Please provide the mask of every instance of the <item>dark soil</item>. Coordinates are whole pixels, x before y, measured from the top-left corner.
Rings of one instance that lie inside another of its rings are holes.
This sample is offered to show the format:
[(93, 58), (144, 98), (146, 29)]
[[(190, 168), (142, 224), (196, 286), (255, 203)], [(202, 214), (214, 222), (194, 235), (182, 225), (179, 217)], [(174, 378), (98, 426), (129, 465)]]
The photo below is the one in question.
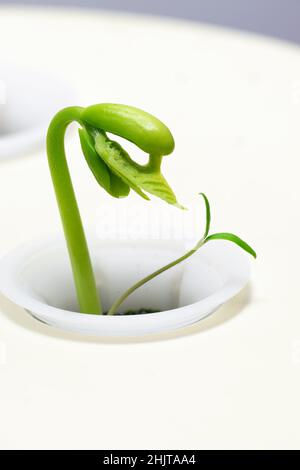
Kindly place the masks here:
[[(116, 313), (115, 315), (123, 316), (126, 315), (139, 315), (153, 313), (158, 312), (158, 310), (146, 309), (147, 308), (142, 308), (138, 310), (129, 310), (123, 313)], [(104, 315), (107, 315), (107, 312), (104, 312)]]

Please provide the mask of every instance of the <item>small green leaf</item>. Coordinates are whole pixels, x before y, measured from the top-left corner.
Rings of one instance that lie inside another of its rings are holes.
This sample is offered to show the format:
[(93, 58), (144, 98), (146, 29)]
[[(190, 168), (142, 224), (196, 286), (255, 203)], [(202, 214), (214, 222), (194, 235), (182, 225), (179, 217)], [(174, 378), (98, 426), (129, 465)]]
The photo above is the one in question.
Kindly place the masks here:
[(82, 121), (87, 123), (94, 127), (124, 138), (129, 141), (132, 142), (145, 152), (149, 154), (167, 155), (173, 152), (175, 144), (173, 137), (169, 129), (158, 119), (152, 115), (140, 109), (130, 106), (120, 104), (106, 103), (93, 105), (86, 108), (82, 111), (81, 116)]
[(211, 240), (218, 240), (216, 239), (226, 240), (230, 241), (236, 244), (250, 254), (255, 258), (257, 257), (256, 253), (247, 243), (237, 236), (231, 233), (217, 233), (212, 235), (211, 235), (206, 238), (205, 243)]
[(98, 183), (105, 189), (109, 192), (110, 186), (110, 177), (109, 170), (107, 166), (99, 157), (94, 148), (93, 141), (92, 137), (89, 134), (85, 128), (81, 128), (77, 131), (79, 132), (80, 141), (83, 153), (90, 169), (94, 175)]
[(95, 150), (108, 167), (114, 173), (142, 197), (146, 199), (150, 199), (144, 191), (145, 191), (165, 201), (170, 204), (177, 205), (177, 207), (183, 207), (178, 204), (175, 195), (160, 171), (153, 170), (151, 166), (141, 165), (132, 160), (128, 153), (122, 148), (120, 144), (108, 138), (104, 132), (97, 134), (95, 141)]
[(203, 238), (205, 239), (207, 236), (209, 232), (211, 219), (210, 205), (208, 199), (204, 193), (199, 193), (204, 199), (206, 210), (206, 226)]
[(141, 189), (137, 183), (135, 176), (139, 173), (138, 165), (132, 160), (126, 151), (122, 148), (120, 144), (109, 139), (104, 132), (97, 134), (95, 141), (95, 150), (111, 171), (115, 174), (142, 197), (147, 200), (149, 200), (149, 198)]
[(116, 175), (112, 173), (108, 166), (106, 164), (100, 157), (96, 151), (94, 145), (94, 139), (90, 133), (84, 128), (79, 129), (79, 133), (82, 150), (89, 167), (98, 183), (111, 195), (116, 198), (120, 198), (128, 196), (130, 189), (128, 185), (120, 178)]

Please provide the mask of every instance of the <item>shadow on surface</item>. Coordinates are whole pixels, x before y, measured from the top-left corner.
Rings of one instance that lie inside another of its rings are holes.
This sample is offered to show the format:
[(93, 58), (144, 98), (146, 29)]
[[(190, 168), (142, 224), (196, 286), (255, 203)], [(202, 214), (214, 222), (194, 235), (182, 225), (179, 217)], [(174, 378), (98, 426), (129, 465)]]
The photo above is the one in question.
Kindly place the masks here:
[(217, 310), (217, 311), (206, 318), (194, 324), (184, 328), (164, 333), (140, 336), (116, 337), (105, 337), (85, 336), (75, 333), (61, 331), (40, 322), (31, 317), (25, 310), (17, 306), (1, 295), (0, 296), (0, 310), (8, 319), (19, 327), (27, 329), (36, 334), (42, 334), (56, 339), (72, 341), (83, 343), (116, 344), (134, 344), (150, 342), (156, 342), (175, 339), (204, 332), (217, 327), (237, 316), (249, 303), (251, 299), (251, 285), (247, 285), (240, 293)]

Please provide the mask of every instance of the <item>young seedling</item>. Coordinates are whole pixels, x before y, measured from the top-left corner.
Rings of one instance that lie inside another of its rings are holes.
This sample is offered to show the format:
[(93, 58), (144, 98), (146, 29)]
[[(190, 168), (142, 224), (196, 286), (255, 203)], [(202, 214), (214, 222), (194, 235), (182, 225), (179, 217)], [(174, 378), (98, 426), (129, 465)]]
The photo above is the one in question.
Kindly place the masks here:
[[(70, 258), (79, 306), (82, 313), (95, 314), (103, 314), (100, 295), (97, 289), (91, 261), (84, 231), (69, 171), (64, 148), (64, 139), (67, 126), (75, 120), (80, 126), (79, 132), (82, 149), (87, 163), (98, 183), (113, 197), (120, 198), (128, 196), (131, 188), (146, 200), (150, 199), (146, 193), (154, 195), (173, 205), (180, 207), (174, 194), (161, 172), (162, 157), (169, 154), (174, 150), (174, 140), (170, 131), (163, 123), (153, 116), (137, 108), (118, 104), (98, 104), (86, 108), (76, 107), (68, 107), (57, 113), (50, 124), (47, 135), (47, 151), (49, 164)], [(132, 160), (128, 154), (119, 144), (108, 137), (107, 132), (122, 137), (135, 144), (149, 155), (148, 163), (141, 165)]]
[[(162, 157), (169, 154), (174, 150), (174, 139), (168, 128), (155, 117), (137, 108), (118, 104), (98, 104), (86, 108), (76, 107), (68, 107), (57, 113), (50, 124), (47, 135), (47, 151), (49, 164), (68, 249), (79, 306), (82, 313), (93, 314), (102, 314), (101, 299), (96, 284), (86, 239), (67, 163), (64, 147), (64, 139), (67, 126), (75, 120), (80, 126), (79, 133), (82, 150), (89, 167), (100, 186), (115, 198), (127, 197), (131, 189), (148, 201), (147, 192), (158, 197), (170, 204), (183, 208), (178, 202), (174, 193), (161, 173)], [(135, 284), (116, 300), (108, 312), (109, 316), (118, 313), (118, 309), (125, 299), (138, 288), (160, 274), (190, 257), (203, 245), (212, 239), (224, 239), (235, 243), (256, 258), (255, 252), (247, 243), (231, 233), (218, 233), (209, 235), (210, 223), (210, 207), (206, 196), (202, 193), (206, 208), (206, 226), (204, 234), (195, 247), (179, 258), (154, 272)], [(135, 144), (149, 155), (148, 161), (145, 165), (141, 165), (132, 160), (128, 154), (119, 144), (108, 137), (107, 132), (122, 137)]]
[(139, 281), (127, 290), (116, 300), (108, 311), (108, 315), (113, 315), (117, 313), (118, 309), (125, 300), (137, 289), (157, 276), (171, 268), (182, 262), (194, 254), (205, 244), (212, 240), (227, 240), (236, 244), (255, 258), (256, 258), (256, 253), (247, 243), (237, 236), (231, 233), (222, 232), (209, 235), (211, 216), (209, 201), (204, 193), (199, 193), (204, 199), (206, 211), (206, 224), (203, 236), (192, 249), (180, 257), (161, 268)]

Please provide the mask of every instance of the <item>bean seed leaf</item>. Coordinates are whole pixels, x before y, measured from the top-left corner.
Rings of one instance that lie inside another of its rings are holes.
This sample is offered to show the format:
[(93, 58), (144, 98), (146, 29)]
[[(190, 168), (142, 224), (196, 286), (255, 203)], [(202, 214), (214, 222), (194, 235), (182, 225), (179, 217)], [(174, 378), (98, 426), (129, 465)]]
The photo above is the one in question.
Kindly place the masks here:
[(95, 150), (108, 167), (114, 173), (142, 197), (145, 199), (149, 199), (148, 195), (143, 191), (145, 191), (171, 204), (181, 207), (178, 203), (175, 195), (160, 171), (152, 171), (145, 166), (140, 165), (133, 160), (131, 158), (127, 152), (122, 148), (120, 144), (108, 138), (104, 132), (98, 134), (95, 139)]

